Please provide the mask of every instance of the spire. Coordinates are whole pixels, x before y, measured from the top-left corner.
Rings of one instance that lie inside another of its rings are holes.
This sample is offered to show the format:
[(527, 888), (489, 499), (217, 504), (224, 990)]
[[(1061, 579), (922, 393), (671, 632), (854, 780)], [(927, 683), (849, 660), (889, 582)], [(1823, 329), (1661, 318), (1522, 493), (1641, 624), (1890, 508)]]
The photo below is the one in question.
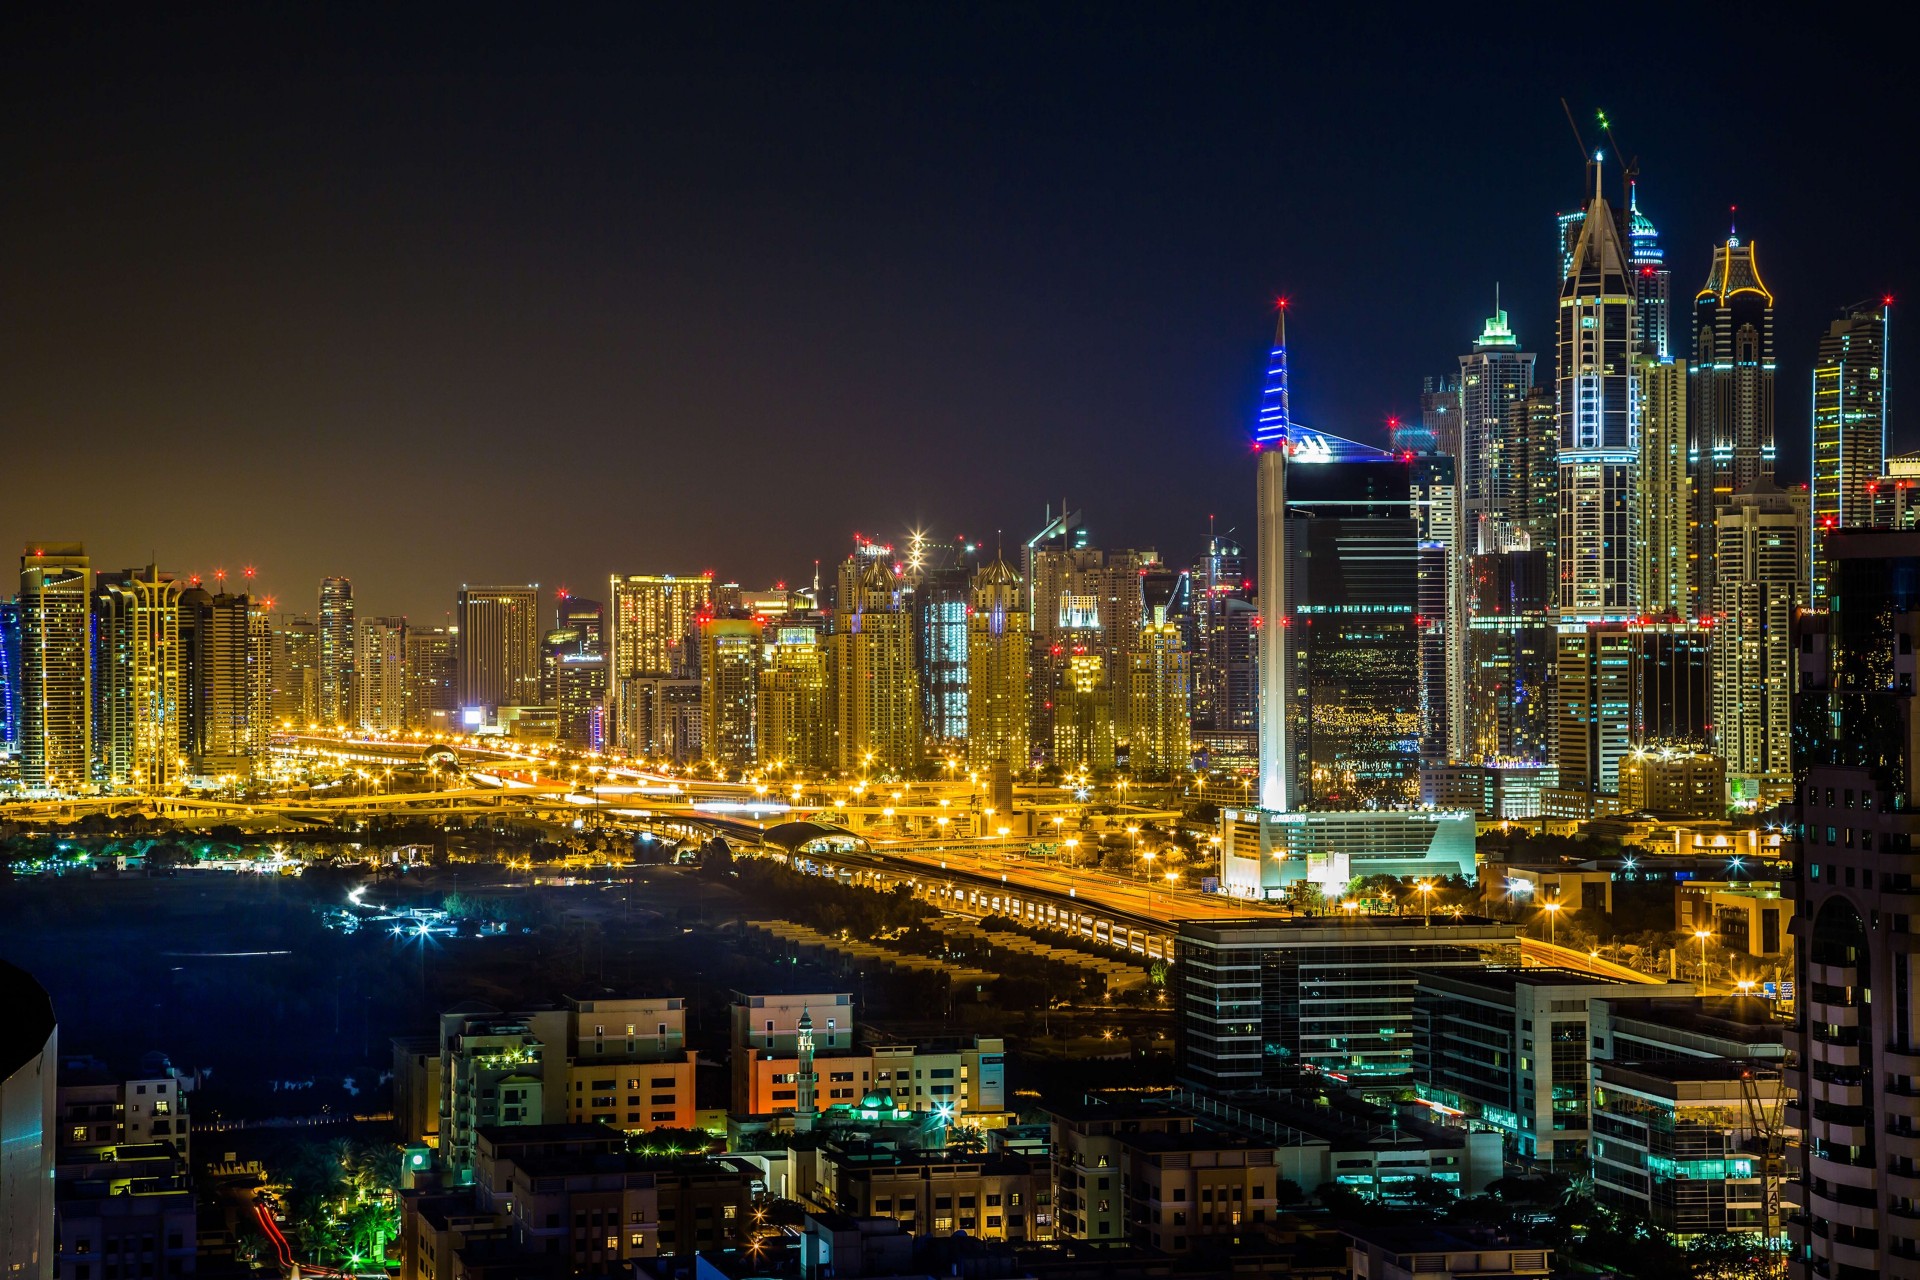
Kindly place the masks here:
[(1291, 429), (1288, 395), (1288, 377), (1286, 347), (1286, 317), (1289, 300), (1282, 298), (1277, 302), (1278, 316), (1276, 332), (1257, 420), (1254, 438), (1256, 448), (1275, 446), (1285, 448), (1290, 441)]

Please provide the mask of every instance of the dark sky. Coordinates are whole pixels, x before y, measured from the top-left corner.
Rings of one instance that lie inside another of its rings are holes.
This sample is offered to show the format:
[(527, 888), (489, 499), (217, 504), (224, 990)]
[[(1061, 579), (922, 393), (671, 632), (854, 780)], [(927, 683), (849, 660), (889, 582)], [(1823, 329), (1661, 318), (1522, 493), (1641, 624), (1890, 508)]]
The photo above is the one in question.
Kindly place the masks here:
[[(1192, 556), (1210, 513), (1247, 528), (1254, 481), (1245, 442), (1278, 292), (1292, 296), (1295, 416), (1365, 440), (1416, 408), (1421, 375), (1452, 371), (1500, 285), (1523, 340), (1550, 369), (1555, 211), (1578, 203), (1582, 164), (1558, 100), (1611, 112), (1622, 147), (1642, 159), (1642, 207), (1660, 227), (1682, 300), (1700, 284), (1732, 203), (1777, 296), (1782, 473), (1803, 476), (1811, 352), (1834, 307), (1913, 282), (1915, 100), (1897, 41), (1680, 7), (1474, 6), (1453, 14), (1363, 6), (970, 6), (635, 6), (603, 21), (561, 5), (409, 11), (285, 5), (191, 20), (50, 5), (0, 18), (0, 421), (7, 443), (0, 543), (83, 538), (101, 567), (146, 562), (185, 573), (253, 563), (282, 603), (311, 610), (323, 573), (350, 575), (364, 610), (437, 617), (461, 581), (536, 581), (601, 595), (606, 573), (701, 570), (760, 586), (844, 554), (851, 531), (1028, 535), (1061, 494), (1086, 510), (1097, 541)], [(1897, 444), (1916, 443), (1901, 387), (1898, 315), (1892, 385)]]

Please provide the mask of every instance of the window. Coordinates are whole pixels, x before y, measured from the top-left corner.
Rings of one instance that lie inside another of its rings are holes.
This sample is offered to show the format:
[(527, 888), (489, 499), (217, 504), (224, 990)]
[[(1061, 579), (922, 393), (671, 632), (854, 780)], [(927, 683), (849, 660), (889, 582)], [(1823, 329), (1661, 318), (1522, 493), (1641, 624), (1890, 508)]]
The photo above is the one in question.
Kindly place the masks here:
[(617, 1235), (608, 1235), (605, 1239), (605, 1248), (610, 1251), (618, 1250), (619, 1245), (619, 1240)]
[(630, 1234), (629, 1239), (630, 1247), (636, 1249), (642, 1248), (644, 1244), (644, 1237), (643, 1233), (636, 1232)]

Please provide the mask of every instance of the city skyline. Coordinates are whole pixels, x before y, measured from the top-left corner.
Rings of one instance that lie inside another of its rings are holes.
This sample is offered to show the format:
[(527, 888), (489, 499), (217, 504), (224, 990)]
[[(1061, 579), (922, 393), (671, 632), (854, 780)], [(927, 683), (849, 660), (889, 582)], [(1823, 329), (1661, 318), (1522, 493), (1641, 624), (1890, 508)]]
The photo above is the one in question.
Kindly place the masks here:
[[(1861, 97), (1836, 135), (1816, 102), (1779, 94), (1739, 109), (1681, 78), (1505, 64), (1415, 95), (1396, 76), (1454, 48), (1460, 35), (1282, 27), (1280, 43), (1316, 46), (1283, 87), (1247, 51), (1275, 48), (1274, 18), (1236, 18), (1207, 33), (1165, 33), (1138, 15), (1098, 27), (1058, 14), (958, 24), (903, 16), (839, 43), (771, 21), (722, 53), (697, 32), (658, 29), (628, 69), (640, 108), (609, 96), (632, 32), (478, 27), (444, 48), (401, 29), (390, 70), (365, 68), (350, 30), (241, 25), (196, 53), (180, 30), (127, 28), (81, 63), (66, 33), (25, 31), (15, 101), (53, 111), (90, 92), (103, 106), (17, 143), (22, 196), (6, 213), (20, 314), (36, 317), (0, 359), (0, 410), (13, 425), (23, 472), (46, 473), (73, 443), (132, 464), (183, 467), (272, 502), (200, 508), (137, 491), (81, 528), (50, 487), (19, 494), (0, 537), (87, 539), (106, 563), (145, 564), (163, 520), (182, 569), (257, 564), (283, 599), (338, 573), (377, 611), (438, 619), (459, 582), (542, 581), (588, 593), (603, 574), (673, 563), (748, 583), (801, 576), (853, 526), (1021, 537), (1063, 493), (1113, 545), (1159, 545), (1183, 563), (1212, 515), (1250, 541), (1253, 499), (1231, 480), (1255, 402), (1268, 295), (1295, 297), (1299, 419), (1345, 436), (1384, 443), (1386, 418), (1415, 416), (1422, 377), (1449, 372), (1499, 298), (1525, 351), (1551, 352), (1553, 219), (1583, 194), (1562, 95), (1592, 143), (1594, 109), (1610, 109), (1623, 152), (1642, 161), (1637, 198), (1683, 291), (1705, 275), (1736, 203), (1742, 236), (1764, 242), (1777, 311), (1780, 479), (1806, 479), (1808, 389), (1820, 335), (1849, 303), (1901, 292), (1914, 271), (1897, 195), (1845, 210), (1790, 174), (1811, 156), (1836, 169), (1874, 165), (1898, 127), (1872, 51), (1846, 50)], [(1819, 65), (1835, 46), (1707, 30), (1680, 14), (1661, 26), (1677, 60), (1710, 36), (1754, 64)], [(869, 461), (830, 504), (759, 515), (753, 495), (864, 450)], [(293, 49), (285, 77), (207, 67), (189, 104), (178, 88), (210, 54)], [(721, 480), (710, 519), (669, 478), (681, 468)], [(739, 102), (689, 87), (724, 56)], [(143, 92), (138, 113), (107, 109), (132, 89), (101, 83), (117, 67)], [(1701, 135), (1765, 136), (1765, 148), (1700, 148)], [(445, 98), (419, 102), (410, 74), (440, 72)], [(1126, 99), (1142, 80), (1160, 87), (1147, 120)], [(1551, 40), (1561, 20), (1530, 15), (1519, 34)], [(346, 111), (337, 90), (359, 76), (365, 100)], [(1014, 56), (982, 80), (987, 48)], [(687, 79), (660, 70), (665, 55), (684, 57)], [(1895, 408), (1892, 448), (1913, 447)], [(611, 481), (619, 501), (577, 500)], [(1184, 466), (1142, 465), (1170, 448)]]

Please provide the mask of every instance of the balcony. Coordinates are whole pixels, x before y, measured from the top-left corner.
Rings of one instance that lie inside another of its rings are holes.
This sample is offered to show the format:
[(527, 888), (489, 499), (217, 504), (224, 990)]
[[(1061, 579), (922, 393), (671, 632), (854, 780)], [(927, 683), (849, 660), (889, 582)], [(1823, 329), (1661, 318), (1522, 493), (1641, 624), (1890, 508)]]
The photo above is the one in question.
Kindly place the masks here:
[(1910, 1045), (1888, 1044), (1883, 1049), (1876, 1065), (1878, 1069), (1896, 1076), (1920, 1076), (1920, 1048)]
[(1865, 1089), (1861, 1084), (1814, 1080), (1811, 1085), (1811, 1097), (1817, 1103), (1849, 1107), (1861, 1107), (1867, 1102)]

